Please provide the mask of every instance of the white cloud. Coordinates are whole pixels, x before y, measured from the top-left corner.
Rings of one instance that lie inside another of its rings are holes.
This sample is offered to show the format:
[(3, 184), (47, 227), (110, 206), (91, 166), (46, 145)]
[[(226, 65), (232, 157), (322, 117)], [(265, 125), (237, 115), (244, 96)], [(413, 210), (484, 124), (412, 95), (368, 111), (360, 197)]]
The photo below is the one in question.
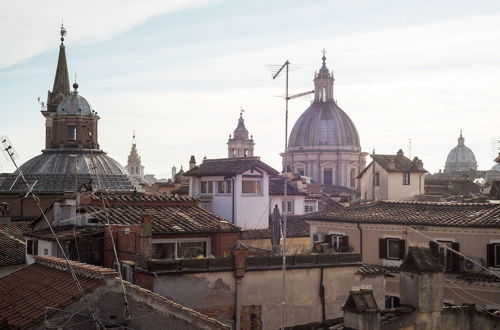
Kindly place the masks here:
[(58, 30), (63, 19), (68, 31), (67, 43), (89, 43), (104, 39), (111, 38), (118, 33), (123, 32), (143, 22), (150, 17), (178, 10), (184, 9), (214, 1), (208, 0), (139, 0), (96, 0), (76, 1), (52, 0), (50, 1), (0, 1), (0, 45), (4, 45), (0, 54), (0, 68), (7, 67), (33, 56), (49, 48), (53, 48), (57, 42)]

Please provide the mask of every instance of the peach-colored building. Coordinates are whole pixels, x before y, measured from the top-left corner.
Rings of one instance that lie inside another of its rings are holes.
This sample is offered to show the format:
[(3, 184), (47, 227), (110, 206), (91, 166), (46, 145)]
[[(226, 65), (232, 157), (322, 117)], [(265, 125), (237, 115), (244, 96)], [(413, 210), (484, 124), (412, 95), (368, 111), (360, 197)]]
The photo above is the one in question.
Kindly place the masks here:
[[(362, 253), (363, 263), (386, 266), (395, 270), (401, 265), (409, 245), (428, 245), (440, 259), (446, 275), (445, 302), (456, 304), (471, 302), (487, 309), (500, 309), (500, 278), (492, 273), (500, 274), (500, 205), (484, 203), (444, 203), (401, 201), (381, 201), (344, 208), (337, 208), (308, 216), (312, 241), (329, 242), (334, 250), (347, 240), (350, 251)], [(400, 297), (397, 277), (393, 279), (387, 279), (386, 288), (388, 296)], [(474, 261), (467, 260), (447, 249), (456, 250)]]
[(423, 162), (416, 157), (412, 160), (404, 156), (404, 152), (400, 149), (396, 155), (371, 154), (372, 161), (358, 176), (360, 186), (361, 200), (407, 200), (412, 199), (416, 196), (424, 193), (424, 176), (427, 171), (423, 167)]

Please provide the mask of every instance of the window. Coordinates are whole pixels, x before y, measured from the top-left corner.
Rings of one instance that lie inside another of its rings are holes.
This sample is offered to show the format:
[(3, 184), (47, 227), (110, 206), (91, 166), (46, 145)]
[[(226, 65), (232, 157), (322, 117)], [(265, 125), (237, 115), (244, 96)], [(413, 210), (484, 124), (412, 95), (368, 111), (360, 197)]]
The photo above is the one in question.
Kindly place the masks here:
[(487, 244), (487, 266), (490, 267), (500, 267), (500, 243), (495, 243), (491, 244)]
[(374, 184), (375, 186), (379, 186), (380, 184), (380, 173), (378, 172), (376, 172), (374, 178)]
[(67, 133), (68, 139), (68, 141), (76, 141), (76, 125), (68, 125), (67, 127), (68, 131)]
[(396, 307), (400, 306), (400, 298), (395, 296), (385, 296), (385, 308), (388, 309), (396, 308)]
[(243, 180), (242, 183), (242, 193), (245, 194), (261, 194), (261, 180)]
[(201, 188), (200, 190), (201, 194), (212, 194), (213, 192), (213, 182), (211, 181), (201, 181)]
[(165, 259), (188, 258), (195, 258), (199, 256), (206, 257), (208, 252), (207, 249), (207, 241), (171, 241), (173, 242), (159, 243), (153, 243), (153, 259)]
[(453, 242), (452, 241), (438, 240), (439, 244), (433, 241), (429, 241), (429, 246), (433, 254), (438, 257), (440, 263), (443, 268), (443, 272), (450, 272), (457, 273), (461, 271), (461, 257), (457, 254), (454, 253), (450, 250), (460, 251), (459, 243)]
[(310, 213), (315, 211), (314, 205), (307, 205), (307, 203), (304, 207), (304, 212), (306, 213)]
[(329, 244), (332, 249), (337, 252), (349, 252), (349, 241), (348, 236), (343, 235), (339, 234), (332, 234), (330, 235), (325, 235), (325, 242)]
[(304, 168), (297, 168), (297, 174), (301, 176), (304, 176), (305, 175)]
[(217, 182), (218, 187), (218, 191), (216, 191), (220, 194), (231, 194), (232, 190), (232, 181), (229, 179), (226, 180)]
[(288, 213), (294, 213), (294, 201), (292, 200), (287, 200), (285, 204), (285, 201), (282, 201), (282, 211)]
[(244, 149), (244, 157), (247, 157), (248, 155), (248, 149)]
[(234, 158), (235, 157), (237, 156), (237, 151), (234, 147), (232, 150), (232, 154)]
[(410, 172), (404, 172), (403, 175), (403, 185), (410, 185)]
[(27, 240), (27, 254), (34, 255), (38, 255), (38, 242), (37, 240), (33, 240), (29, 239), (31, 240)]
[(397, 238), (384, 238), (379, 240), (379, 258), (383, 259), (394, 260), (400, 260), (404, 259), (405, 255), (405, 240)]
[(323, 180), (325, 185), (332, 185), (333, 183), (333, 170), (331, 169), (324, 169), (324, 173), (323, 171), (324, 176)]

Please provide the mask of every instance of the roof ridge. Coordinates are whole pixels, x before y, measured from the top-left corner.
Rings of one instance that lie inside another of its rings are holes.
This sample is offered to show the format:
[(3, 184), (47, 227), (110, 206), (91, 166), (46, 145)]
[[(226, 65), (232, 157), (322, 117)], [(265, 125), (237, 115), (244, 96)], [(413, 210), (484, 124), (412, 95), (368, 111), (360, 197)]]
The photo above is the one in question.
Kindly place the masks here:
[(62, 271), (68, 271), (68, 263), (69, 263), (77, 275), (83, 276), (88, 278), (99, 279), (109, 279), (117, 277), (117, 272), (113, 269), (88, 264), (64, 259), (51, 256), (34, 256), (35, 263)]

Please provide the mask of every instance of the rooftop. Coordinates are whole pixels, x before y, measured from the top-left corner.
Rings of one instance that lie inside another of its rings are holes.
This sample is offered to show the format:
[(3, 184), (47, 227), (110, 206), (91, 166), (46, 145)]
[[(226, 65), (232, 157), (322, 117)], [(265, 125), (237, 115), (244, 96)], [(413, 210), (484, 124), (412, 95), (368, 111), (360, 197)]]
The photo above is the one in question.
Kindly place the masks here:
[[(240, 228), (228, 222), (207, 209), (200, 207), (195, 199), (188, 197), (172, 197), (138, 194), (126, 194), (106, 195), (105, 200), (108, 205), (107, 209), (109, 216), (109, 222), (114, 225), (137, 225), (142, 224), (142, 217), (145, 215), (150, 215), (152, 219), (152, 230), (153, 234), (181, 233), (198, 233), (203, 232), (207, 233), (222, 232), (239, 232)], [(92, 213), (92, 217), (96, 218), (100, 223), (107, 223), (108, 218), (99, 198), (91, 195), (90, 199), (82, 200), (80, 208), (80, 212)]]
[(377, 202), (342, 208), (337, 208), (315, 213), (305, 216), (306, 219), (311, 220), (360, 223), (385, 224), (410, 225), (445, 226), (462, 227), (473, 227), (500, 228), (500, 205), (496, 204), (482, 203), (462, 203), (438, 202), (394, 201), (379, 201)]
[[(287, 216), (287, 238), (310, 237), (310, 228), (308, 223), (300, 216)], [(243, 230), (240, 239), (244, 240), (261, 239), (271, 239), (271, 234), (269, 228), (264, 229)]]
[[(273, 178), (269, 180), (269, 195), (282, 196), (284, 196), (284, 179), (282, 178)], [(307, 194), (301, 191), (289, 182), (287, 182), (287, 195), (290, 196), (306, 196)]]
[[(421, 160), (416, 157), (412, 160), (406, 157), (401, 149), (394, 155), (378, 154), (371, 154), (372, 159), (378, 163), (385, 171), (390, 172), (407, 172), (424, 173), (428, 173), (423, 167)], [(359, 174), (358, 178), (370, 167), (368, 166)]]
[(203, 163), (186, 172), (184, 175), (189, 176), (201, 177), (202, 176), (234, 176), (242, 173), (248, 170), (254, 169), (255, 170), (262, 170), (267, 172), (271, 175), (278, 175), (279, 173), (273, 168), (261, 161), (259, 157), (245, 157), (241, 158), (205, 159)]
[(28, 228), (31, 222), (29, 221), (19, 221), (6, 224), (0, 224), (0, 266), (11, 265), (23, 264), (25, 261), (25, 243), (23, 239), (23, 234)]

